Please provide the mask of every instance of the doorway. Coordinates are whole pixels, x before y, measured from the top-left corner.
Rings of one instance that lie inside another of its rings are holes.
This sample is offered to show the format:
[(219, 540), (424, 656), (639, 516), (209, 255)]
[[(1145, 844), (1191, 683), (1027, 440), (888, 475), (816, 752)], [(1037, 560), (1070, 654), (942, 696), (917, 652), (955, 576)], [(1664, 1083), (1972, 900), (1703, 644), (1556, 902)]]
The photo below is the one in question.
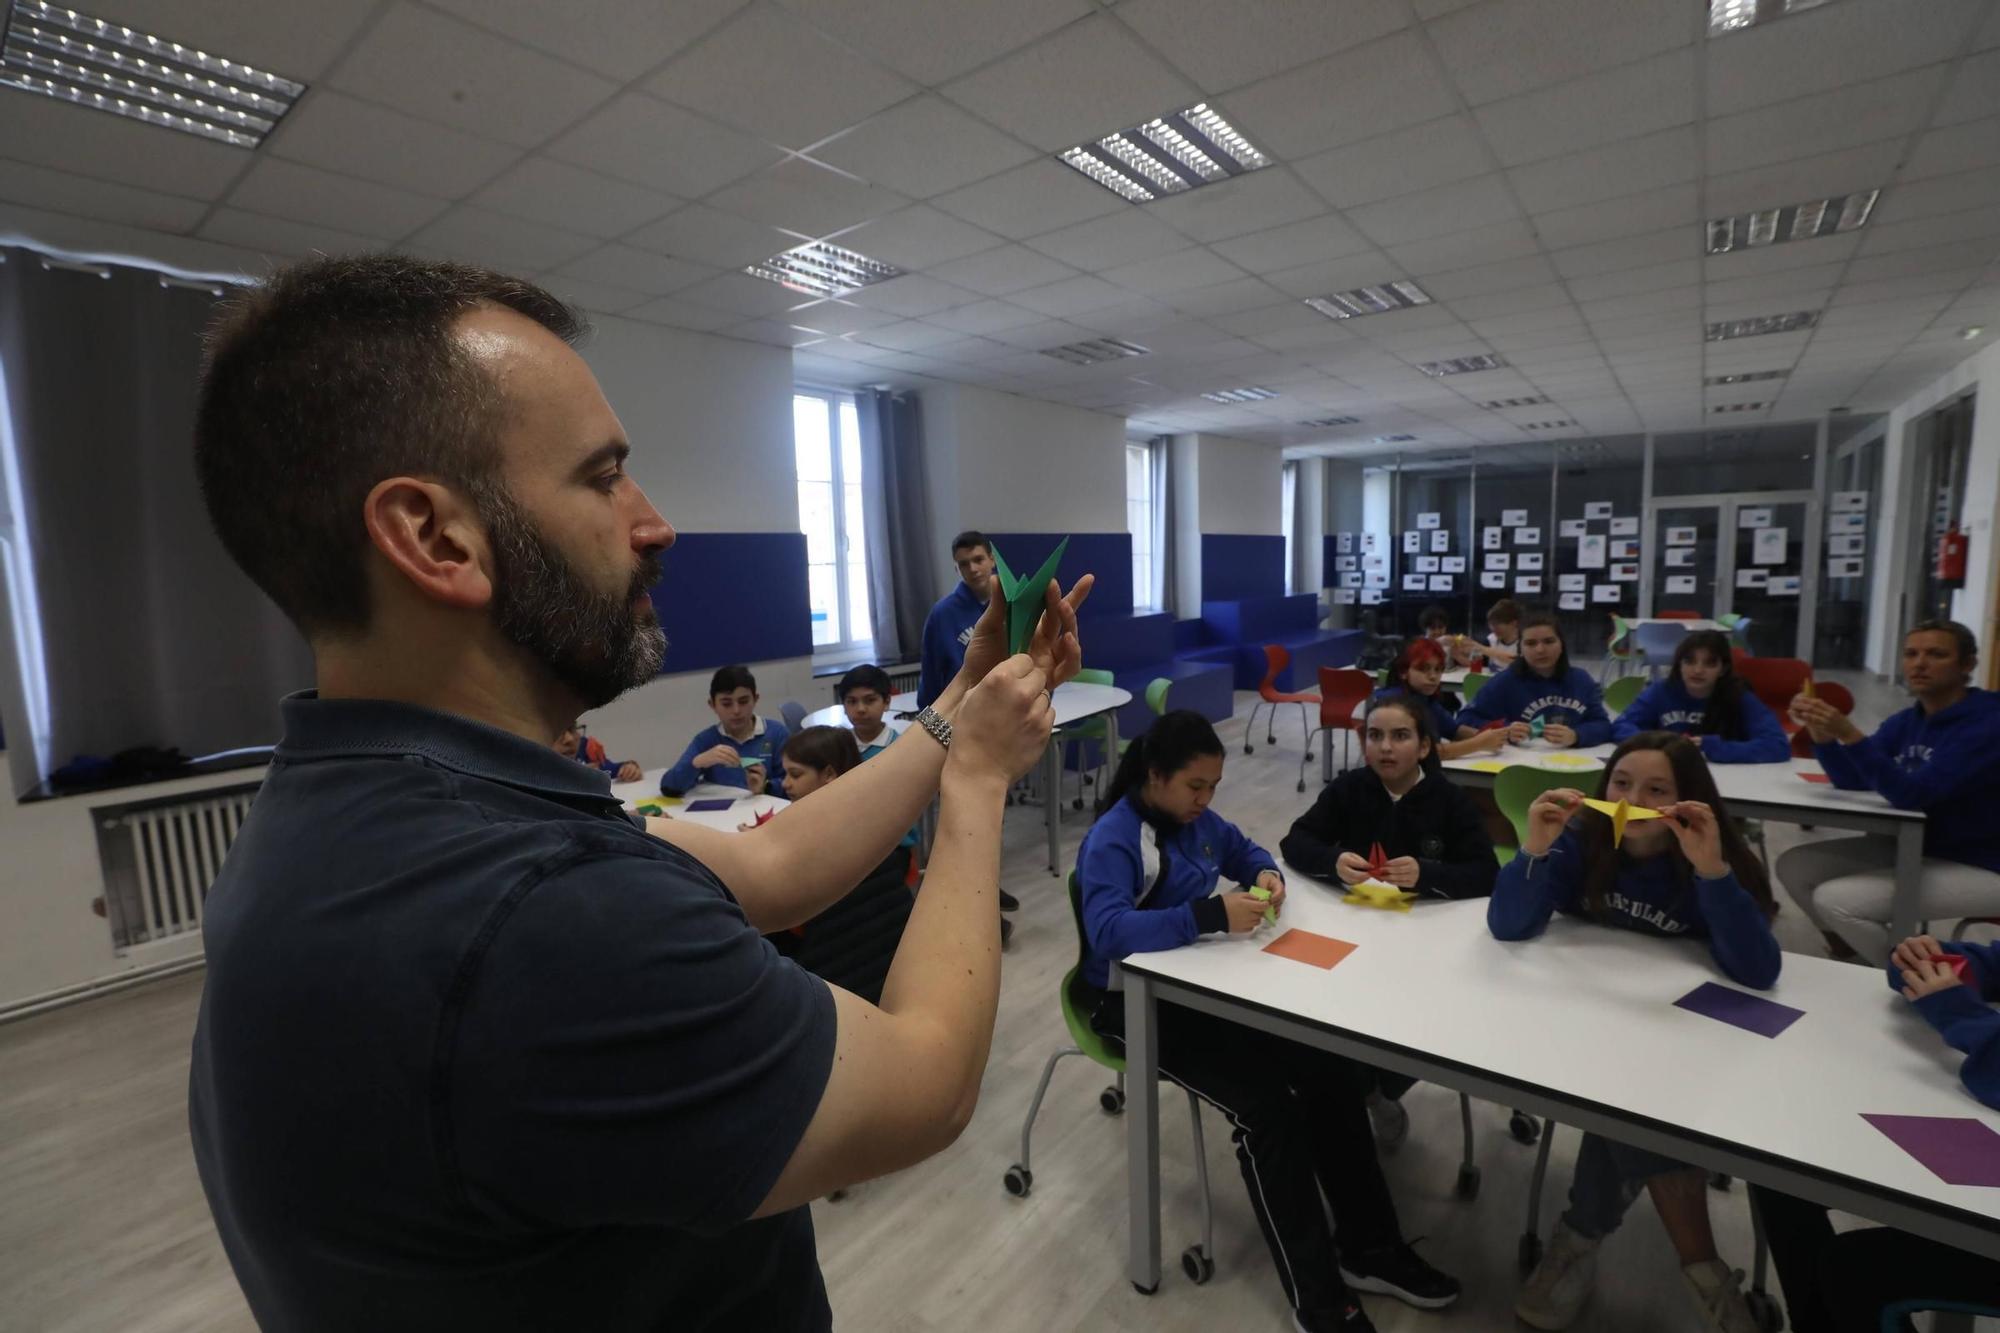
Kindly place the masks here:
[(1651, 552), (1640, 591), (1640, 615), (1653, 616), (1665, 611), (1690, 612), (1699, 618), (1745, 617), (1750, 622), (1739, 631), (1754, 656), (1807, 658), (1812, 648), (1818, 579), (1807, 558), (1808, 537), (1818, 529), (1819, 501), (1811, 491), (1771, 491), (1735, 494), (1658, 497), (1646, 505), (1645, 549)]

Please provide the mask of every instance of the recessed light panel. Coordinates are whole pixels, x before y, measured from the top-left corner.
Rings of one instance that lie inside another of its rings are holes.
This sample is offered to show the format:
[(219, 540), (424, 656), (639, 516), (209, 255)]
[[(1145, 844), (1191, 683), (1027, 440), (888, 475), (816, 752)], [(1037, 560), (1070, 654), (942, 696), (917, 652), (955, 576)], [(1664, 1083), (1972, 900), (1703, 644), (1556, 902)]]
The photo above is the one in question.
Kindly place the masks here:
[(1574, 427), (1575, 423), (1569, 420), (1554, 420), (1548, 421), (1523, 424), (1520, 428), (1529, 431), (1539, 431)]
[(1439, 377), (1502, 368), (1507, 364), (1504, 358), (1496, 354), (1480, 354), (1471, 356), (1420, 364), (1418, 368), (1428, 375)]
[(1332, 319), (1341, 320), (1430, 304), (1433, 299), (1415, 283), (1407, 280), (1400, 280), (1306, 299), (1303, 304)]
[(1546, 404), (1551, 400), (1545, 395), (1534, 395), (1532, 396), (1490, 400), (1478, 403), (1479, 407), (1490, 410), (1496, 410)]
[(1127, 358), (1148, 355), (1150, 350), (1140, 345), (1120, 340), (1106, 338), (1041, 349), (1041, 354), (1075, 365), (1089, 365)]
[(1202, 393), (1200, 396), (1208, 400), (1220, 403), (1241, 403), (1271, 399), (1280, 396), (1277, 392), (1260, 386), (1247, 387)]
[(1880, 189), (1873, 189), (1715, 219), (1705, 224), (1705, 246), (1709, 254), (1719, 254), (1799, 240), (1813, 239), (1855, 230), (1867, 224)]
[(1744, 402), (1718, 405), (1710, 409), (1713, 414), (1721, 414), (1760, 410), (1768, 406), (1766, 402)]
[(0, 46), (0, 85), (246, 148), (256, 148), (306, 89), (304, 85), (209, 52), (37, 0), (13, 0), (7, 10), (4, 46)]
[(1374, 437), (1371, 442), (1379, 444), (1413, 442), (1418, 438), (1413, 434), (1393, 434)]
[(1335, 416), (1297, 423), (1302, 427), (1312, 429), (1322, 429), (1348, 425), (1359, 424), (1360, 418), (1352, 416)]
[(1088, 143), (1073, 146), (1058, 154), (1058, 159), (1129, 202), (1144, 203), (1269, 166), (1269, 158), (1204, 102)]
[(1708, 0), (1708, 31), (1710, 36), (1722, 35), (1819, 6), (1826, 0)]
[(1789, 332), (1815, 326), (1819, 311), (1800, 311), (1784, 314), (1710, 323), (1705, 326), (1705, 341), (1719, 341)]
[(1766, 371), (1716, 375), (1708, 377), (1704, 380), (1705, 385), (1712, 387), (1784, 379), (1789, 375), (1789, 370), (1771, 370)]
[(801, 293), (824, 298), (837, 297), (901, 275), (903, 270), (847, 249), (824, 242), (812, 242), (781, 253), (761, 262), (747, 266), (744, 272)]

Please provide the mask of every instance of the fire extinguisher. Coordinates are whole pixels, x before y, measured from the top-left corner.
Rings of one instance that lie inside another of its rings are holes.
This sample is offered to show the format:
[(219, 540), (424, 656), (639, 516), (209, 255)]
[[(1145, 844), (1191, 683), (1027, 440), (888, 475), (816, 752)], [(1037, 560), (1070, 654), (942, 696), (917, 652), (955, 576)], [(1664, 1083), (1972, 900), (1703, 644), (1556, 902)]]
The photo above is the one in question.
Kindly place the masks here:
[(1936, 564), (1936, 575), (1939, 583), (1954, 588), (1962, 587), (1966, 576), (1968, 538), (1960, 530), (1954, 519), (1939, 541)]

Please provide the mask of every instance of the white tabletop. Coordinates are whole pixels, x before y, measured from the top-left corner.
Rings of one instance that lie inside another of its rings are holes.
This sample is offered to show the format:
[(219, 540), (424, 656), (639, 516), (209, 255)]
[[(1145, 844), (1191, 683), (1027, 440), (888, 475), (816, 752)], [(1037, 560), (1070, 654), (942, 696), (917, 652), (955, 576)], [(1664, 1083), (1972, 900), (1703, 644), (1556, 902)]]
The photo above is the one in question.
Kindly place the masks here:
[(1626, 617), (1625, 623), (1632, 627), (1649, 624), (1668, 624), (1682, 626), (1691, 632), (1699, 630), (1713, 630), (1728, 633), (1729, 627), (1713, 619), (1688, 619), (1668, 617)]
[[(1063, 726), (1122, 707), (1134, 698), (1129, 691), (1115, 686), (1071, 681), (1059, 686), (1052, 693), (1056, 726)], [(802, 720), (802, 726), (850, 726), (842, 706), (833, 705), (807, 714)], [(907, 713), (913, 717), (919, 708), (914, 691), (894, 695), (888, 705), (890, 716)]]
[[(678, 799), (662, 797), (659, 784), (665, 768), (646, 771), (638, 781), (612, 785), (611, 794), (628, 807), (649, 801), (664, 803), (664, 813), (677, 820), (684, 820), (727, 831), (738, 831), (742, 824), (752, 822), (757, 815), (785, 808), (790, 802), (782, 798), (766, 794), (752, 796), (743, 789), (720, 784), (699, 783)], [(690, 802), (717, 799), (732, 802), (727, 810), (690, 811), (686, 807)]]
[[(1835, 1176), (1868, 1190), (1917, 1196), (1918, 1207), (1962, 1209), (1977, 1226), (2000, 1223), (2000, 1189), (1948, 1185), (1861, 1118), (1863, 1113), (1969, 1117), (2000, 1130), (2000, 1114), (1973, 1099), (1957, 1078), (1960, 1057), (1873, 969), (1787, 953), (1777, 987), (1761, 995), (1806, 1013), (1774, 1040), (1675, 1007), (1673, 1002), (1705, 981), (1729, 984), (1700, 941), (1672, 941), (1557, 917), (1538, 939), (1510, 943), (1493, 940), (1485, 925), (1486, 902), (1419, 902), (1406, 914), (1342, 905), (1339, 891), (1294, 872), (1281, 921), (1246, 936), (1206, 936), (1191, 946), (1129, 959), (1125, 966), (1241, 1002), (1656, 1122), (1674, 1133), (1706, 1136)], [(1360, 946), (1330, 971), (1260, 952), (1278, 933), (1295, 926)]]

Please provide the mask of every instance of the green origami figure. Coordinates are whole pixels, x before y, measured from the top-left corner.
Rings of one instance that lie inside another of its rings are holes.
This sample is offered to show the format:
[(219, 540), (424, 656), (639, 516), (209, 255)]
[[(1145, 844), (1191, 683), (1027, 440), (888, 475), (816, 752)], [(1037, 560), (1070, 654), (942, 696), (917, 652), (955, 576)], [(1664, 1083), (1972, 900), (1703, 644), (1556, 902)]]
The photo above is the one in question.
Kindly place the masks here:
[(1016, 577), (996, 547), (992, 551), (995, 568), (1007, 606), (1009, 655), (1022, 653), (1032, 636), (1043, 609), (1045, 592), (1065, 552), (1069, 538), (1065, 537), (1034, 575), (1024, 581)]
[(1531, 740), (1542, 740), (1546, 727), (1545, 715), (1537, 714), (1531, 721), (1529, 725), (1529, 735)]

